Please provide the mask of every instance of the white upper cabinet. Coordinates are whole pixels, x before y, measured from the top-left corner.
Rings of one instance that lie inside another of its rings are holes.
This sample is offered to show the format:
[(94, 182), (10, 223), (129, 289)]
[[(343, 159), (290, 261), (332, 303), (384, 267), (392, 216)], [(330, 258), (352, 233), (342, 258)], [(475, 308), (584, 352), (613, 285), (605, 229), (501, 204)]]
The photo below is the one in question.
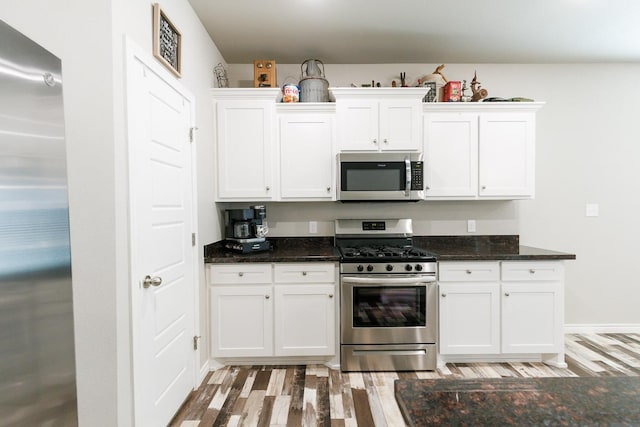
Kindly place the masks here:
[(530, 198), (534, 197), (535, 165), (535, 113), (544, 103), (502, 103), (498, 105), (434, 103), (424, 105), (424, 138), (426, 199), (513, 199)]
[(335, 117), (335, 106), (331, 104), (324, 106), (297, 104), (282, 104), (277, 107), (279, 126), (279, 150), (280, 154), (279, 163), (280, 198), (284, 201), (303, 200), (335, 200)]
[(424, 150), (425, 168), (425, 184), (427, 198), (443, 197), (452, 198), (475, 198), (478, 193), (478, 118), (476, 114), (460, 113), (436, 113), (425, 115), (424, 124), (425, 146)]
[(271, 200), (276, 197), (273, 180), (275, 100), (280, 89), (268, 89), (264, 88), (259, 91), (252, 89), (213, 89), (216, 124), (217, 169), (218, 183), (217, 199), (221, 201), (242, 200)]
[(535, 113), (484, 113), (479, 115), (479, 196), (485, 198), (499, 198), (503, 197), (512, 198), (529, 198), (534, 196), (535, 162)]
[(424, 88), (331, 88), (332, 92), (336, 99), (336, 109), (338, 132), (338, 145), (340, 151), (420, 151), (422, 147), (421, 111), (422, 101), (425, 92)]

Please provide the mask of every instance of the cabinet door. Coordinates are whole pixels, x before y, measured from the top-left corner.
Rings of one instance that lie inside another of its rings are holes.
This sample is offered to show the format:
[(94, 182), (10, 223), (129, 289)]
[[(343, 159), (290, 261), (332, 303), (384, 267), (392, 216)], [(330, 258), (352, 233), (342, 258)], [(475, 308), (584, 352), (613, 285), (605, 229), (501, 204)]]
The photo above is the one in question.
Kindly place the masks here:
[(271, 285), (248, 286), (242, 285), (233, 286), (211, 286), (211, 312), (212, 356), (217, 357), (273, 356), (273, 298)]
[(335, 200), (334, 183), (334, 143), (333, 116), (326, 114), (289, 114), (280, 116), (280, 198), (289, 200), (296, 199)]
[(343, 151), (379, 151), (378, 124), (378, 101), (342, 101), (337, 103), (336, 107), (338, 124), (338, 139), (339, 149)]
[(273, 101), (229, 100), (219, 100), (216, 107), (217, 133), (218, 199), (223, 200), (268, 200), (272, 198), (273, 188), (271, 172), (272, 160), (272, 125), (274, 105)]
[(534, 196), (535, 160), (535, 113), (486, 113), (480, 115), (479, 134), (479, 197), (518, 198), (530, 198)]
[(431, 113), (424, 116), (424, 138), (426, 198), (476, 198), (478, 191), (478, 183), (477, 179), (478, 169), (478, 118), (477, 114), (451, 113)]
[(501, 299), (502, 311), (502, 353), (555, 353), (563, 350), (563, 301), (561, 289), (561, 282), (543, 282), (530, 281), (526, 282), (503, 282)]
[(499, 283), (473, 282), (464, 283), (440, 283), (440, 307), (440, 330), (439, 337), (441, 354), (500, 354), (500, 308)]
[(335, 322), (336, 310), (335, 285), (306, 284), (304, 285), (275, 285), (275, 356), (304, 356), (335, 355)]
[(404, 151), (420, 151), (422, 147), (421, 108), (421, 102), (410, 100), (394, 101), (396, 100), (389, 100), (387, 101), (381, 101), (379, 107), (379, 139), (378, 144), (383, 151), (399, 150)]

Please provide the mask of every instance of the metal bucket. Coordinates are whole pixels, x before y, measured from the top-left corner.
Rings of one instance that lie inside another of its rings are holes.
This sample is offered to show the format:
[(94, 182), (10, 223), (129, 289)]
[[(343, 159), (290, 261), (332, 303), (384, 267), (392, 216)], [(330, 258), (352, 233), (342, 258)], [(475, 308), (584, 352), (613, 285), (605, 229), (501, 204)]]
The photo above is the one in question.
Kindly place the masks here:
[[(307, 59), (301, 65), (301, 79), (299, 83), (300, 91), (300, 102), (329, 102), (329, 84), (324, 75), (324, 65), (320, 60), (314, 59)], [(306, 77), (302, 67), (307, 63), (306, 72)], [(317, 64), (322, 64), (322, 69), (321, 73)]]
[(326, 79), (319, 77), (308, 77), (300, 80), (300, 102), (329, 102), (329, 94), (328, 90), (329, 84)]

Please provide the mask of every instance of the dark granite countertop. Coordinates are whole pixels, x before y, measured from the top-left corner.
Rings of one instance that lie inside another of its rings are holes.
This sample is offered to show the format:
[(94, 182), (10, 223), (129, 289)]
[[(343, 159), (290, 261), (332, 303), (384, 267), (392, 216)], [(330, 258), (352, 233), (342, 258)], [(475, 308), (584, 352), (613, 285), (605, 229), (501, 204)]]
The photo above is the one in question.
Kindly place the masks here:
[(550, 378), (531, 378), (433, 379), (396, 380), (394, 385), (396, 400), (409, 426), (447, 425), (466, 426), (640, 426), (640, 377), (554, 377)]
[[(517, 260), (568, 260), (577, 258), (572, 254), (519, 245), (519, 235), (499, 235), (497, 236), (414, 236), (414, 244), (435, 254), (439, 261)], [(341, 260), (338, 251), (334, 248), (333, 237), (274, 237), (267, 239), (272, 243), (273, 249), (269, 251), (247, 254), (241, 254), (225, 249), (222, 241), (210, 244), (205, 246), (205, 263), (267, 262), (308, 262), (319, 261), (332, 262)]]
[(205, 246), (205, 263), (271, 262), (336, 262), (340, 260), (340, 255), (338, 251), (334, 246), (333, 237), (319, 237), (307, 238), (289, 237), (283, 238), (276, 237), (267, 239), (272, 245), (272, 250), (247, 254), (242, 254), (231, 251), (223, 247), (222, 241)]
[(439, 261), (467, 261), (490, 260), (565, 260), (576, 259), (575, 254), (566, 253), (520, 245), (518, 235), (481, 235), (479, 236), (414, 236), (414, 244), (437, 255)]

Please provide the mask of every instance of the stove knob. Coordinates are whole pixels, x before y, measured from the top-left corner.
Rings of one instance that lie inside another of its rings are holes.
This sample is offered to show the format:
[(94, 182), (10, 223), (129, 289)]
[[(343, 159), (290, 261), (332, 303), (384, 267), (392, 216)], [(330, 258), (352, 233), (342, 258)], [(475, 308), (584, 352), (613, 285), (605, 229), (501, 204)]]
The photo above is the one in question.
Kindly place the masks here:
[(373, 271), (374, 268), (373, 265), (372, 266), (371, 264), (367, 266), (367, 271), (369, 272)]
[(405, 270), (408, 271), (412, 271), (413, 269), (413, 267), (409, 264), (408, 263), (405, 267)]
[(364, 269), (363, 265), (358, 265), (357, 267), (357, 271), (360, 272), (362, 272)]
[(393, 266), (390, 264), (389, 263), (386, 267), (387, 272), (388, 271), (392, 271), (393, 270)]
[(422, 271), (423, 269), (423, 268), (422, 264), (416, 264), (415, 266), (415, 270), (418, 271)]

